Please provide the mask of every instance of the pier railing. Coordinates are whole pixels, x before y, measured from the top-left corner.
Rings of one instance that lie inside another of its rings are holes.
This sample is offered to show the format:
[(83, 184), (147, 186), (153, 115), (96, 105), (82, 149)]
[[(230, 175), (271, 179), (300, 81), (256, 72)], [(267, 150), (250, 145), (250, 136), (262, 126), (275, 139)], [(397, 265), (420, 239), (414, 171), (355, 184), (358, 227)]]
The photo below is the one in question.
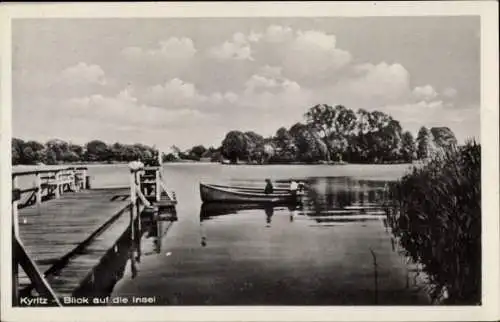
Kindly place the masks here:
[[(65, 167), (63, 168), (49, 169), (17, 172), (12, 174), (12, 185), (13, 199), (17, 199), (16, 207), (21, 208), (30, 205), (34, 203), (41, 204), (44, 198), (54, 197), (59, 198), (64, 192), (71, 191), (78, 191), (89, 187), (87, 172), (88, 167)], [(30, 177), (34, 179), (32, 187), (27, 187), (21, 188), (18, 180), (22, 177)]]

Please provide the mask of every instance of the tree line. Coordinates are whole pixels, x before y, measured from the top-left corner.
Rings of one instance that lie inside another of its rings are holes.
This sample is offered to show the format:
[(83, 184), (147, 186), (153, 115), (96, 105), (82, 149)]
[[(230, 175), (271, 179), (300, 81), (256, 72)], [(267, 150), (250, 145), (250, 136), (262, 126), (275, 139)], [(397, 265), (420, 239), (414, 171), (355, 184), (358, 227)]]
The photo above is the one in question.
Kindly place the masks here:
[(421, 126), (416, 139), (411, 132), (403, 130), (399, 122), (383, 112), (360, 109), (356, 112), (341, 105), (333, 107), (325, 104), (320, 104), (312, 107), (304, 114), (304, 123), (297, 123), (288, 128), (282, 127), (277, 130), (274, 136), (265, 138), (255, 132), (229, 131), (222, 143), (221, 155), (234, 163), (240, 161), (258, 163), (285, 163), (302, 162), (306, 163), (323, 162), (378, 163), (411, 162), (417, 159), (424, 159), (430, 157), (436, 150), (449, 148), (456, 145), (457, 141), (453, 132), (448, 127), (436, 127), (429, 129)]
[[(233, 163), (241, 162), (254, 163), (308, 163), (331, 162), (368, 163), (383, 163), (410, 162), (414, 160), (427, 158), (436, 150), (456, 145), (457, 141), (452, 131), (448, 127), (421, 128), (415, 138), (411, 132), (403, 130), (399, 122), (383, 112), (377, 111), (371, 112), (361, 109), (356, 112), (341, 105), (333, 107), (324, 103), (311, 107), (304, 115), (304, 122), (297, 123), (288, 128), (280, 127), (273, 136), (265, 137), (252, 131), (243, 132), (238, 130), (228, 132), (219, 147), (206, 147), (202, 145), (196, 145), (184, 151), (172, 145), (172, 152), (161, 156), (164, 162), (184, 160), (217, 162), (226, 159)], [(12, 141), (12, 164), (51, 164), (81, 162), (129, 162), (135, 160), (146, 160), (152, 158), (156, 152), (156, 148), (142, 144), (125, 144), (117, 143), (109, 144), (99, 140), (93, 140), (83, 145), (79, 145), (57, 139), (50, 140), (43, 144), (36, 141), (25, 141), (15, 137)]]
[[(65, 163), (90, 163), (97, 162), (102, 163), (125, 162), (140, 160), (144, 162), (150, 160), (157, 158), (157, 148), (139, 143), (133, 144), (125, 144), (117, 143), (109, 144), (99, 140), (94, 140), (82, 145), (75, 144), (58, 139), (53, 139), (43, 143), (32, 140), (25, 141), (18, 138), (12, 138), (12, 165), (22, 164), (31, 165), (43, 163), (49, 165)], [(204, 158), (208, 160), (218, 161), (220, 158), (220, 148), (216, 149), (212, 147), (206, 148), (200, 144), (184, 151), (174, 146), (172, 147), (173, 153), (162, 154), (162, 158), (164, 162), (183, 160), (189, 160), (198, 161)], [(215, 154), (215, 158), (211, 156)]]

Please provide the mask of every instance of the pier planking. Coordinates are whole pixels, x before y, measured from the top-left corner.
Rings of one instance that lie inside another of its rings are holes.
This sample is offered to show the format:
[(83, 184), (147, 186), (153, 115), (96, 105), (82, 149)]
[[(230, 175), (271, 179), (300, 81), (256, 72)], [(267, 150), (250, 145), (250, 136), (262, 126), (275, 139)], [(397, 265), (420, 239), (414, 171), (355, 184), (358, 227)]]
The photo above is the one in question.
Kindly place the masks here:
[[(51, 266), (69, 254), (75, 251), (80, 245), (88, 240), (116, 214), (130, 203), (129, 188), (114, 188), (110, 189), (96, 189), (65, 193), (58, 199), (53, 199), (36, 206), (27, 207), (19, 210), (19, 230), (21, 241), (25, 247), (27, 252), (42, 272), (46, 272)], [(26, 282), (25, 278), (20, 274), (20, 282)], [(124, 216), (129, 218), (128, 213)]]
[(48, 279), (49, 283), (56, 294), (61, 297), (74, 295), (74, 292), (78, 290), (83, 281), (90, 278), (94, 271), (105, 255), (110, 250), (114, 251), (114, 247), (118, 238), (125, 233), (130, 223), (129, 215), (126, 211), (114, 222), (85, 249), (85, 253), (71, 258), (66, 266), (57, 274)]
[(61, 257), (70, 251), (74, 246), (79, 244), (87, 238), (91, 232), (95, 231), (120, 210), (124, 208), (130, 201), (128, 197), (123, 201), (122, 198), (111, 200), (117, 196), (128, 196), (128, 188), (87, 190), (76, 193), (65, 193), (61, 198), (48, 201), (39, 206), (24, 208), (19, 211), (20, 224), (19, 229), (21, 239), (29, 254), (37, 261), (48, 260)]

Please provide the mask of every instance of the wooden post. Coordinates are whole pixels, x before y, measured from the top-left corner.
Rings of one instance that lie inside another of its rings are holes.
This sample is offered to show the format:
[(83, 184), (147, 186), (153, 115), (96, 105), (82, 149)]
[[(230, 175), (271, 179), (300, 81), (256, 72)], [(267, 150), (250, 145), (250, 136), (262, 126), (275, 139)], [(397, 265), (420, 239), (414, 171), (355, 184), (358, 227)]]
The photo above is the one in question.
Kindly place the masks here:
[(60, 185), (59, 183), (60, 189), (60, 194), (62, 195), (65, 191), (65, 182), (67, 181), (68, 177), (68, 172), (65, 170), (64, 170), (60, 173), (59, 178)]
[(71, 190), (74, 191), (78, 191), (77, 182), (77, 173), (75, 168), (73, 168), (70, 170), (71, 180)]
[(59, 189), (60, 197), (64, 192), (64, 188), (65, 184), (64, 183), (66, 180), (67, 176), (67, 172), (63, 170), (64, 171), (59, 172), (58, 180), (59, 184)]
[(367, 199), (369, 187), (367, 183), (365, 183), (361, 185), (361, 194), (362, 198), (361, 199), (361, 203), (362, 205), (366, 205), (369, 201)]
[(131, 200), (130, 207), (131, 207), (130, 214), (131, 237), (132, 242), (134, 241), (135, 233), (134, 221), (136, 217), (137, 213), (136, 203), (137, 199), (136, 190), (136, 182), (137, 172), (133, 170), (131, 170), (130, 181), (130, 196)]
[(42, 202), (42, 186), (41, 175), (40, 173), (36, 173), (36, 189), (37, 187), (36, 196), (36, 200), (37, 206), (40, 206)]
[(134, 246), (136, 250), (137, 256), (137, 262), (140, 262), (141, 253), (140, 244), (141, 237), (142, 231), (141, 215), (139, 211), (140, 211), (140, 204), (139, 199), (136, 204), (136, 212), (137, 216), (135, 222), (136, 229), (135, 231), (135, 235)]
[(160, 166), (155, 172), (155, 183), (156, 201), (159, 202), (161, 197), (161, 196), (160, 175)]
[[(141, 223), (139, 209), (140, 211), (140, 200), (137, 200), (137, 197), (136, 200), (135, 205), (136, 209), (135, 213), (136, 215), (137, 229), (136, 234), (140, 234), (141, 228)], [(136, 173), (136, 184), (140, 184), (141, 180), (141, 176), (145, 175), (144, 170), (141, 171)], [(139, 237), (140, 239), (140, 235), (135, 237)], [(145, 184), (145, 188), (146, 190), (146, 186)], [(147, 202), (147, 198), (146, 201), (144, 202)]]
[(160, 253), (161, 251), (162, 230), (161, 228), (162, 221), (156, 220), (155, 219), (156, 229), (157, 227), (156, 238), (156, 242), (155, 249), (156, 253)]
[[(12, 306), (17, 306), (19, 303), (19, 268), (18, 255), (14, 253), (13, 255), (12, 253)], [(14, 235), (14, 230), (13, 233)]]
[(158, 202), (160, 201), (161, 197), (161, 186), (160, 182), (162, 179), (161, 173), (162, 169), (163, 160), (162, 156), (162, 152), (159, 148), (158, 150), (158, 165), (159, 167), (157, 171), (156, 186), (156, 198)]
[(84, 169), (82, 171), (82, 189), (86, 189), (87, 185), (86, 181), (87, 179), (87, 171), (88, 170)]
[[(14, 232), (15, 236), (19, 236), (19, 232), (18, 205), (18, 201), (16, 197), (12, 202), (12, 216)], [(12, 189), (13, 191), (19, 188), (18, 185), (17, 175), (12, 178)]]
[[(12, 305), (18, 305), (19, 294), (18, 291), (18, 272), (19, 266), (18, 257), (16, 253), (12, 254), (12, 301), (13, 301)], [(17, 195), (12, 201), (12, 229), (13, 239), (17, 238), (19, 235), (18, 209), (18, 200)], [(12, 191), (18, 188), (18, 183), (17, 176), (12, 177)]]
[(56, 184), (55, 193), (55, 198), (59, 198), (60, 197), (60, 193), (59, 176), (59, 171), (56, 171), (54, 174), (54, 179)]

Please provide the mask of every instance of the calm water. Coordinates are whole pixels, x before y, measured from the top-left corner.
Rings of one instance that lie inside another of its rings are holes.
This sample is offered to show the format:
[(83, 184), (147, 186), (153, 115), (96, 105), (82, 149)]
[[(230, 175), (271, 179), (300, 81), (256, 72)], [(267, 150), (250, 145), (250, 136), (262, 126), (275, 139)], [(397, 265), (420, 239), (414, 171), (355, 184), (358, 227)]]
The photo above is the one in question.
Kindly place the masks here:
[[(133, 270), (128, 264), (123, 277), (115, 287), (112, 296), (150, 296), (155, 298), (155, 304), (162, 305), (366, 305), (382, 304), (391, 305), (428, 304), (427, 297), (412, 284), (405, 261), (398, 253), (380, 207), (384, 200), (383, 188), (387, 181), (394, 180), (402, 176), (409, 165), (283, 166), (226, 166), (215, 164), (170, 164), (163, 167), (167, 186), (177, 194), (178, 209), (178, 222), (158, 222), (141, 241), (141, 258)], [(240, 207), (221, 205), (202, 206), (199, 194), (199, 182), (224, 183), (263, 186), (264, 178), (270, 178), (278, 184), (291, 179), (302, 180), (308, 183), (310, 191), (301, 207), (266, 207), (255, 205)], [(128, 181), (126, 165), (91, 166), (92, 187), (126, 186)], [(369, 209), (360, 212), (359, 207)]]

